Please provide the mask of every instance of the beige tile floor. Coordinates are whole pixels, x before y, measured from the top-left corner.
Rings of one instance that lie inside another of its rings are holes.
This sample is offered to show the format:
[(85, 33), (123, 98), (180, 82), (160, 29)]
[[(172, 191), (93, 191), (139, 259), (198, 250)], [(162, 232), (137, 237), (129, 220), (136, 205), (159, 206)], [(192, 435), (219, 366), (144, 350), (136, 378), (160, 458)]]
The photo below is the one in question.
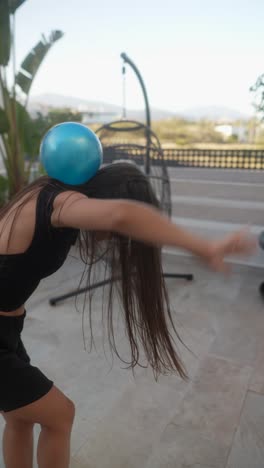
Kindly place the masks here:
[[(163, 376), (156, 383), (151, 371), (138, 368), (134, 378), (130, 371), (122, 369), (122, 365), (115, 357), (112, 363), (111, 354), (102, 345), (101, 305), (103, 292), (99, 289), (94, 298), (94, 333), (97, 349), (90, 353), (84, 349), (82, 333), (82, 314), (75, 309), (74, 300), (68, 300), (54, 307), (49, 306), (48, 298), (76, 287), (81, 269), (80, 263), (71, 257), (62, 269), (52, 277), (44, 281), (29, 302), (24, 332), (24, 341), (34, 364), (39, 366), (76, 404), (76, 416), (72, 440), (72, 468), (264, 468), (264, 304), (258, 293), (258, 286), (264, 276), (261, 270), (237, 267), (231, 276), (226, 278), (209, 272), (202, 266), (182, 257), (165, 260), (165, 270), (170, 271), (194, 271), (195, 281), (188, 283), (181, 280), (167, 280), (173, 309), (174, 319), (181, 336), (192, 353), (180, 345), (179, 349), (189, 372), (190, 379), (186, 384), (176, 376)], [(125, 355), (128, 349), (120, 321), (118, 321), (117, 339), (120, 349)], [(84, 329), (88, 339), (90, 329), (86, 320)], [(0, 468), (5, 467), (0, 460)]]

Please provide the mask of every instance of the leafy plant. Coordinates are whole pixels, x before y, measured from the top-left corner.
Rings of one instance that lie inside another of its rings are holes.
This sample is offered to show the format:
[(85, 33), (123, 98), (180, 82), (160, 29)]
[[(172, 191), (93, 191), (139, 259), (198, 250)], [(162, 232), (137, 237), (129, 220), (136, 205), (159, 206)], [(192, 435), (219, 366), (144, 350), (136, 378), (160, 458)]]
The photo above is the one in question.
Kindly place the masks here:
[(264, 74), (261, 74), (257, 79), (254, 85), (250, 87), (250, 91), (255, 93), (255, 99), (254, 106), (259, 114), (260, 114), (262, 120), (264, 120)]
[[(17, 74), (15, 59), (15, 16), (16, 10), (27, 0), (0, 0), (0, 153), (6, 170), (8, 187), (7, 193), (9, 197), (22, 188), (28, 181), (32, 162), (36, 157), (34, 136), (34, 124), (27, 111), (27, 104), (30, 91), (33, 81), (46, 55), (50, 49), (64, 34), (60, 31), (56, 30), (51, 32), (48, 37), (42, 35), (40, 40), (32, 49), (23, 61)], [(7, 75), (7, 69), (12, 68), (12, 82), (8, 84)]]

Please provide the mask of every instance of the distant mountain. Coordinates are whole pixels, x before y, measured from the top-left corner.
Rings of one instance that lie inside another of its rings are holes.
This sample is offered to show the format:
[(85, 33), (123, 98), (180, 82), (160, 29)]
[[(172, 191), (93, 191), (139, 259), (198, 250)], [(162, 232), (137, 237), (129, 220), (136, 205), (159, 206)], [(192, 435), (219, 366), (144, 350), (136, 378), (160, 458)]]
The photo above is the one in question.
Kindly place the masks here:
[(210, 106), (198, 107), (186, 109), (180, 112), (181, 116), (187, 119), (192, 120), (197, 120), (206, 119), (216, 121), (226, 121), (243, 120), (249, 118), (250, 116), (242, 113), (239, 111), (223, 106), (219, 106)]
[(80, 110), (85, 110), (89, 109), (89, 111), (111, 111), (115, 112), (121, 109), (121, 107), (114, 105), (102, 102), (82, 99), (74, 97), (55, 94), (43, 94), (38, 96), (33, 96), (30, 98), (29, 107), (34, 108), (41, 106), (60, 108), (74, 108)]
[[(43, 94), (38, 96), (31, 96), (29, 103), (29, 111), (34, 115), (37, 111), (46, 112), (51, 108), (73, 108), (79, 111), (97, 112), (106, 113), (113, 113), (122, 117), (123, 108), (120, 106), (99, 101), (94, 101), (73, 97), (54, 94)], [(153, 120), (166, 119), (175, 115), (171, 112), (154, 108), (151, 108), (151, 116)], [(139, 110), (127, 109), (127, 118), (143, 121), (145, 120), (145, 110)]]
[[(70, 96), (66, 96), (55, 94), (43, 94), (38, 96), (31, 96), (29, 103), (29, 110), (33, 115), (39, 111), (46, 113), (51, 107), (58, 108), (68, 107), (81, 111), (107, 113), (112, 113), (122, 117), (122, 107), (120, 106), (103, 102), (83, 99)], [(158, 120), (176, 117), (190, 120), (197, 120), (206, 119), (216, 121), (230, 121), (249, 118), (250, 117), (236, 110), (221, 106), (208, 106), (206, 107), (196, 107), (176, 112), (172, 112), (151, 107), (151, 120)], [(127, 118), (133, 119), (141, 121), (145, 121), (145, 109), (139, 110), (127, 109)]]

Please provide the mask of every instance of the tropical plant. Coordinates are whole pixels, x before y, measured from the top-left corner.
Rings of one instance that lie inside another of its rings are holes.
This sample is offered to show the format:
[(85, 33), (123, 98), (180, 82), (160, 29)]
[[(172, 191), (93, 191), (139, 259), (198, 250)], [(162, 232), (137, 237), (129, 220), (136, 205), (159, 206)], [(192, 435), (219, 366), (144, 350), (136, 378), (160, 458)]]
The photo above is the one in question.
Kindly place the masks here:
[(27, 121), (28, 123), (28, 128), (27, 133), (28, 139), (25, 140), (25, 152), (29, 160), (34, 160), (35, 155), (38, 154), (39, 150), (40, 142), (46, 132), (52, 127), (62, 122), (68, 122), (72, 121), (77, 122), (82, 122), (82, 112), (75, 112), (70, 109), (66, 108), (56, 108), (48, 111), (49, 112), (45, 115), (37, 111), (37, 115), (33, 118), (29, 117)]
[[(15, 16), (16, 10), (27, 0), (0, 0), (0, 155), (5, 166), (8, 190), (7, 191), (9, 197), (22, 188), (28, 181), (31, 165), (36, 155), (33, 149), (35, 147), (32, 138), (32, 120), (27, 111), (27, 106), (30, 89), (37, 72), (44, 58), (49, 50), (53, 45), (57, 41), (63, 36), (63, 32), (56, 30), (51, 32), (49, 37), (42, 35), (40, 40), (29, 53), (23, 61), (18, 72), (16, 70), (15, 55)], [(11, 84), (7, 78), (7, 70), (12, 68), (11, 79)]]
[(255, 101), (253, 104), (256, 110), (260, 116), (263, 121), (264, 117), (264, 73), (257, 78), (257, 79), (254, 85), (250, 87), (250, 91), (255, 93)]

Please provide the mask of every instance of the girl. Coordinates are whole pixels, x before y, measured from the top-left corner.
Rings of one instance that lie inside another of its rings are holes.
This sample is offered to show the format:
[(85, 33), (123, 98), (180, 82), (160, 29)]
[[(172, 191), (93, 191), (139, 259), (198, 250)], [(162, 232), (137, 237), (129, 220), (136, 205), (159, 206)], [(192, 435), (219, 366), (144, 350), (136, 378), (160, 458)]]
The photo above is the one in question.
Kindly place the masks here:
[(41, 427), (37, 455), (40, 468), (69, 468), (70, 446), (70, 436), (74, 415), (74, 404), (37, 368), (32, 366), (20, 337), (25, 316), (25, 303), (36, 288), (42, 278), (55, 272), (64, 262), (71, 246), (78, 240), (82, 259), (92, 267), (96, 259), (97, 246), (102, 238), (107, 242), (107, 261), (112, 273), (112, 282), (109, 289), (108, 324), (110, 343), (115, 352), (112, 323), (112, 288), (117, 271), (121, 274), (120, 287), (127, 333), (131, 349), (131, 368), (140, 363), (138, 350), (142, 345), (144, 353), (155, 374), (176, 371), (183, 377), (187, 376), (173, 345), (173, 338), (169, 326), (177, 333), (173, 326), (165, 284), (162, 276), (161, 255), (161, 245), (174, 246), (191, 252), (216, 271), (225, 271), (224, 257), (232, 253), (247, 254), (251, 252), (255, 244), (245, 233), (235, 233), (219, 241), (203, 240), (174, 224), (159, 212), (157, 201), (148, 180), (138, 168), (131, 164), (121, 163), (104, 167), (88, 182), (80, 186), (69, 186), (45, 176), (34, 182), (20, 193), (0, 211), (0, 371), (1, 375), (0, 394), (0, 409), (6, 422), (3, 438), (3, 451), (6, 468), (32, 468), (33, 426), (37, 422)]

